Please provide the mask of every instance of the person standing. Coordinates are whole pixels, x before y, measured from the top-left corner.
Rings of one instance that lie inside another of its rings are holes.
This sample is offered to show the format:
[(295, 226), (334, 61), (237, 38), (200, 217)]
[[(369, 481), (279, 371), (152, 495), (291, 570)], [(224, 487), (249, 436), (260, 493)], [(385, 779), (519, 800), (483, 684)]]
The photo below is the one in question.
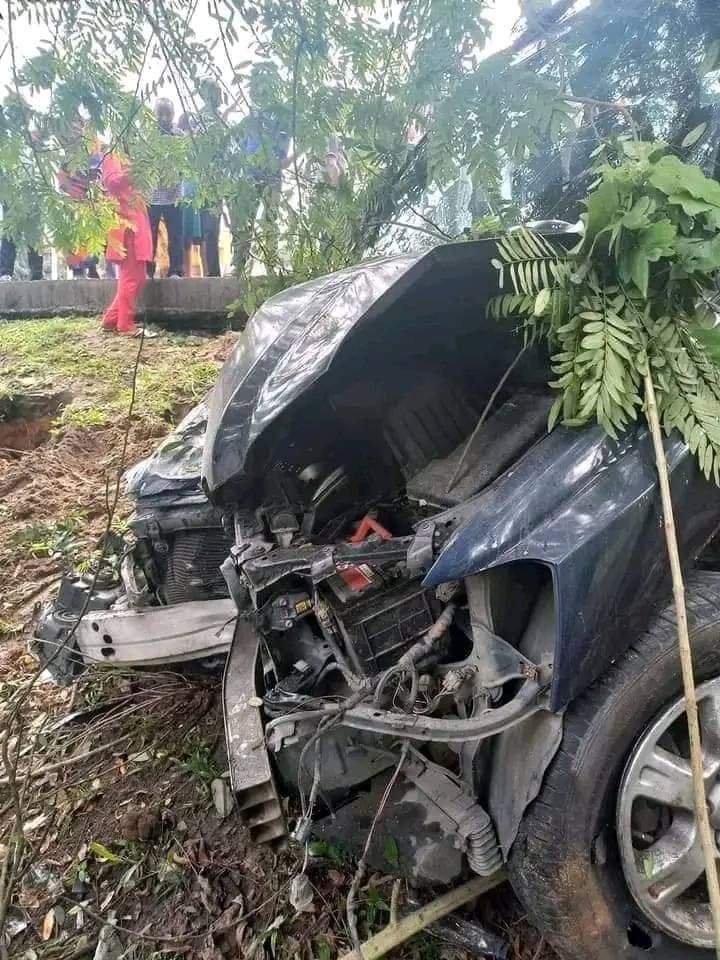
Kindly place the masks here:
[[(182, 212), (183, 254), (183, 273), (185, 277), (192, 277), (193, 248), (197, 246), (200, 250), (200, 258), (202, 263), (202, 248), (203, 244), (202, 219), (201, 212), (193, 207), (192, 202), (198, 188), (194, 181), (181, 181), (180, 188), (180, 207)], [(177, 128), (182, 136), (192, 136), (192, 127), (191, 118), (188, 113), (183, 113), (178, 121)]]
[(147, 266), (153, 259), (153, 248), (152, 235), (146, 203), (140, 193), (133, 185), (127, 163), (114, 154), (108, 154), (102, 159), (101, 170), (102, 183), (107, 193), (118, 200), (118, 213), (122, 224), (109, 232), (106, 259), (119, 264), (119, 274), (116, 295), (102, 317), (102, 328), (107, 331), (116, 331), (124, 335), (134, 335), (137, 331), (135, 316), (138, 297), (147, 279)]
[[(204, 276), (217, 277), (221, 275), (219, 252), (219, 244), (221, 209), (204, 208), (200, 212), (203, 241), (203, 270)], [(230, 108), (222, 110), (222, 92), (218, 83), (213, 78), (204, 78), (199, 85), (199, 93), (202, 101), (202, 105), (198, 122), (199, 127), (206, 130), (218, 123), (225, 125)]]
[[(2, 235), (0, 242), (0, 281), (8, 281), (12, 279), (14, 273), (17, 250), (15, 242), (10, 236)], [(43, 280), (43, 256), (34, 248), (29, 246), (27, 253), (31, 280)]]
[[(183, 275), (183, 216), (182, 209), (178, 204), (180, 197), (180, 183), (169, 186), (158, 186), (151, 194), (149, 202), (149, 214), (152, 236), (152, 244), (153, 256), (150, 268), (150, 276), (154, 276), (158, 234), (160, 222), (164, 221), (168, 239), (169, 276), (179, 277)], [(154, 113), (160, 130), (164, 135), (172, 136), (180, 134), (174, 124), (174, 105), (169, 99), (161, 98), (155, 102)]]
[[(86, 169), (75, 169), (64, 165), (58, 170), (57, 177), (60, 190), (74, 200), (79, 202), (86, 200), (91, 181), (96, 180), (100, 173), (102, 154), (99, 142), (94, 141)], [(66, 255), (66, 263), (74, 279), (90, 278), (99, 280), (98, 267), (98, 257), (89, 255), (85, 248)], [(70, 134), (66, 138), (66, 145), (70, 153), (77, 148), (79, 142), (82, 142), (86, 128), (85, 122), (79, 118), (70, 124)]]

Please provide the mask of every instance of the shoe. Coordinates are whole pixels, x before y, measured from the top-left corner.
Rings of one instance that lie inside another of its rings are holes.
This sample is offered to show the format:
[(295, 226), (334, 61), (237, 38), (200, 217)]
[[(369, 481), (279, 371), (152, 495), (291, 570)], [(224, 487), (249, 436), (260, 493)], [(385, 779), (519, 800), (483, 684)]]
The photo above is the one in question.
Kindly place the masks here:
[(135, 324), (126, 328), (117, 328), (117, 333), (123, 336), (128, 337), (132, 337), (139, 336), (141, 331), (139, 327)]
[(5, 274), (1, 276), (0, 277), (0, 282), (11, 282), (13, 279), (12, 275), (9, 275)]

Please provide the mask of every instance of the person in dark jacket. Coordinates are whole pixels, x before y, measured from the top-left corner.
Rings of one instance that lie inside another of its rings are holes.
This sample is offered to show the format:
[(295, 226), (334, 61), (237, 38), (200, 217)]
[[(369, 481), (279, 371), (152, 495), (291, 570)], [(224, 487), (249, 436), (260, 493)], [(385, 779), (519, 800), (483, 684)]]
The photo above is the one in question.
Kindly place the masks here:
[[(17, 250), (16, 244), (12, 237), (2, 234), (0, 241), (0, 281), (8, 281), (12, 279), (14, 273)], [(31, 280), (43, 280), (43, 256), (34, 248), (29, 245), (27, 253)], [(0, 223), (0, 232), (3, 227)]]
[[(150, 194), (148, 210), (152, 234), (153, 258), (156, 254), (160, 221), (164, 221), (168, 239), (169, 275), (179, 277), (183, 275), (183, 213), (179, 205), (180, 195), (180, 183), (168, 185), (160, 185)], [(170, 136), (180, 135), (174, 123), (174, 105), (169, 99), (161, 98), (156, 101), (154, 109), (159, 128), (163, 134)], [(150, 266), (150, 277), (155, 274), (155, 264), (154, 259)]]

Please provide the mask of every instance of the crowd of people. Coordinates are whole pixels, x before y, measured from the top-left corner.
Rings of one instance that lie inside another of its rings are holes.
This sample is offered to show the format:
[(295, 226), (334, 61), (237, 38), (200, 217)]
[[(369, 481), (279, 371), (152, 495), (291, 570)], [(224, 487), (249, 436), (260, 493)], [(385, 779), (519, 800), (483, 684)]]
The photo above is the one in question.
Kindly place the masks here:
[[(106, 195), (115, 198), (120, 226), (113, 227), (106, 241), (103, 274), (118, 279), (116, 296), (103, 317), (103, 328), (125, 334), (134, 334), (136, 301), (147, 279), (157, 276), (161, 228), (167, 240), (167, 277), (192, 277), (194, 264), (199, 258), (203, 277), (221, 276), (220, 241), (223, 203), (210, 208), (192, 202), (198, 195), (198, 183), (170, 178), (172, 182), (156, 183), (146, 196), (136, 186), (129, 163), (115, 150), (90, 138), (79, 116), (68, 134), (68, 155), (77, 154), (72, 147), (82, 143), (87, 150), (87, 165), (78, 173), (76, 161), (58, 172), (58, 187), (65, 195), (82, 202), (88, 195), (90, 183), (100, 184)], [(237, 125), (229, 125), (226, 118), (235, 105), (223, 109), (221, 89), (213, 79), (201, 82), (201, 107), (197, 115), (185, 113), (176, 121), (173, 101), (161, 97), (154, 105), (154, 114), (160, 136), (195, 138), (212, 127), (235, 131), (234, 148), (242, 152), (246, 202), (233, 209), (225, 208), (232, 221), (234, 267), (242, 268), (249, 258), (258, 211), (263, 210), (262, 222), (268, 234), (277, 234), (283, 170), (289, 165), (290, 137), (278, 111), (251, 112)], [(329, 142), (320, 177), (327, 186), (337, 187), (343, 174), (345, 161), (340, 141), (334, 136)], [(100, 259), (83, 250), (65, 252), (65, 261), (74, 278), (99, 278)], [(0, 281), (12, 279), (18, 247), (0, 224)], [(31, 246), (27, 252), (30, 280), (43, 279), (43, 255)], [(265, 252), (278, 243), (266, 237)], [(221, 163), (221, 156), (210, 159)]]
[[(157, 250), (160, 224), (164, 222), (170, 263), (167, 275), (173, 277), (190, 276), (189, 252), (193, 246), (201, 247), (201, 255), (203, 276), (221, 276), (218, 244), (220, 215), (210, 210), (195, 211), (189, 203), (195, 192), (194, 184), (188, 182), (157, 186), (147, 199), (154, 254)], [(171, 100), (161, 97), (154, 105), (155, 118), (161, 133), (172, 136), (188, 135), (192, 129), (192, 120), (184, 113), (175, 124), (174, 106)], [(17, 256), (17, 245), (11, 236), (1, 235), (0, 280), (6, 281), (13, 278)], [(99, 278), (97, 270), (99, 258), (70, 253), (65, 256), (67, 266), (76, 277)], [(58, 183), (61, 190), (73, 199), (82, 199), (87, 189), (88, 177), (69, 173), (61, 168), (58, 175)], [(30, 280), (38, 280), (43, 278), (43, 256), (36, 250), (29, 246), (27, 256)], [(99, 144), (95, 153), (90, 154), (89, 175), (91, 179), (98, 173), (103, 148)], [(151, 277), (155, 275), (154, 256), (147, 273)]]

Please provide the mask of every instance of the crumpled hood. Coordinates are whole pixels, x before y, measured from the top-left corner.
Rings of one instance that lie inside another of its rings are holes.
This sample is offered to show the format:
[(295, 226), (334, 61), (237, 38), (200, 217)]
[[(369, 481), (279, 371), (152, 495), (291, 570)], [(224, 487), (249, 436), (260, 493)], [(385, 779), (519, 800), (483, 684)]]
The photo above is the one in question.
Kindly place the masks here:
[(203, 486), (210, 495), (224, 484), (241, 474), (250, 447), (267, 426), (299, 397), (328, 369), (339, 347), (352, 329), (415, 265), (432, 256), (433, 250), (422, 253), (398, 256), (371, 261), (290, 288), (265, 302), (250, 320), (233, 353), (223, 367), (209, 403), (208, 431), (203, 460)]
[(133, 466), (125, 475), (126, 492), (133, 500), (166, 495), (176, 495), (186, 491), (201, 494), (200, 483), (202, 456), (207, 426), (208, 408), (206, 398), (191, 410), (171, 433), (167, 435), (151, 455)]

